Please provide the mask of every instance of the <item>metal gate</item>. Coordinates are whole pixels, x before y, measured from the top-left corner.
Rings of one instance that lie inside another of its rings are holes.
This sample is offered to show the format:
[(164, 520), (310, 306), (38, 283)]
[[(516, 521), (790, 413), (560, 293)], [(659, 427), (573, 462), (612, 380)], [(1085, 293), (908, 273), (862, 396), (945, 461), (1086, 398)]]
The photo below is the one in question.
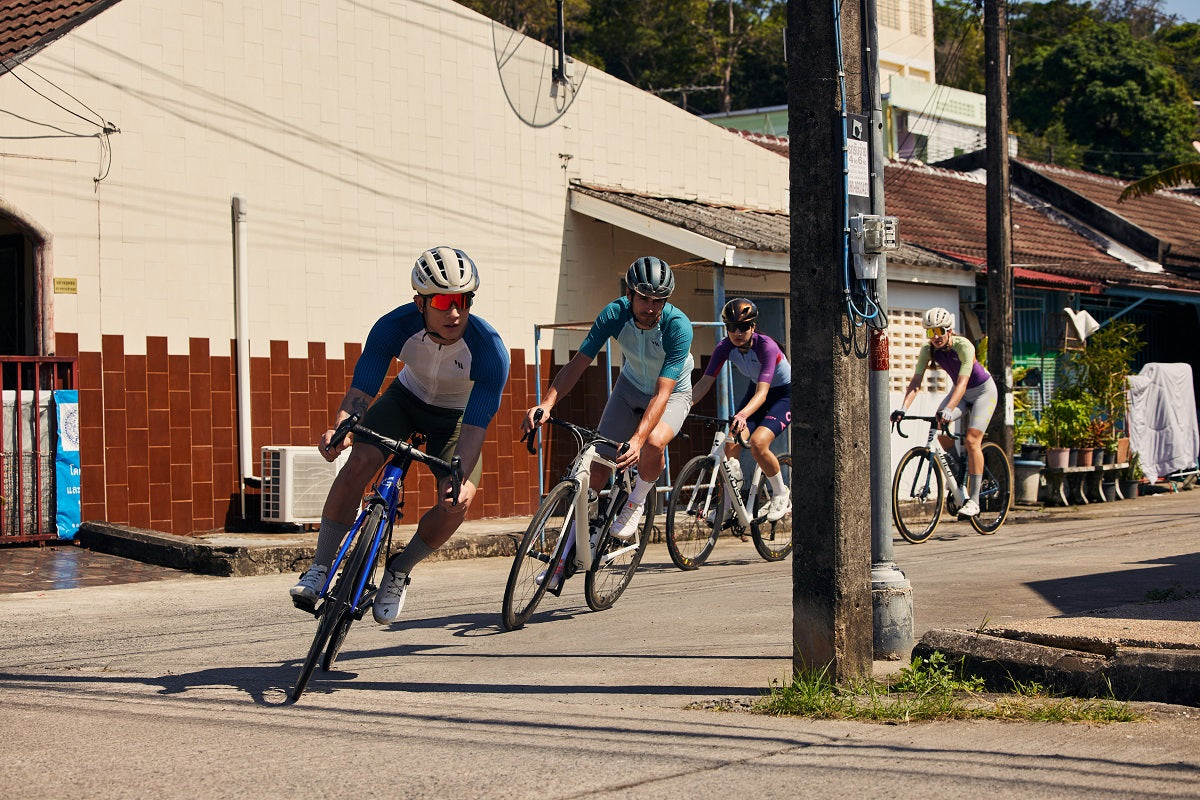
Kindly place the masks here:
[(53, 390), (75, 389), (76, 359), (70, 358), (13, 356), (0, 356), (0, 408), (0, 544), (57, 539), (55, 499), (55, 450), (57, 431), (52, 406)]

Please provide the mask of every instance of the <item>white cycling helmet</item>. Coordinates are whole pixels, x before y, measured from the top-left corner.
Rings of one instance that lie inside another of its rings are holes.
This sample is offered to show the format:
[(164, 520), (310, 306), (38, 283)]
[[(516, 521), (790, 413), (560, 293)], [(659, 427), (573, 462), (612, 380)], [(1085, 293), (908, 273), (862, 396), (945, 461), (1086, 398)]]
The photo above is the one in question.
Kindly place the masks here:
[(473, 261), (464, 251), (444, 246), (439, 246), (423, 252), (416, 261), (411, 274), (411, 283), (414, 291), (423, 296), (438, 294), (466, 294), (473, 293), (478, 289), (479, 281), (478, 271)]
[(954, 315), (944, 308), (938, 307), (933, 307), (926, 311), (923, 318), (923, 324), (925, 328), (932, 328), (939, 327), (949, 329), (954, 329), (955, 319)]

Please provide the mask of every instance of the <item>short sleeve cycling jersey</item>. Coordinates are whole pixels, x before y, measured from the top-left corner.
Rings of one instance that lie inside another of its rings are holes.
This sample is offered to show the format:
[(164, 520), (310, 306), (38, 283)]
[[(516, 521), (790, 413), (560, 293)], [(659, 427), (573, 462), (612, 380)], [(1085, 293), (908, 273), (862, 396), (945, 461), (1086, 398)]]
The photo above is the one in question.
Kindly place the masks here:
[(594, 359), (609, 337), (615, 339), (621, 345), (624, 361), (621, 372), (642, 393), (653, 395), (659, 377), (676, 380), (675, 393), (691, 389), (691, 372), (695, 364), (690, 351), (693, 334), (691, 323), (684, 313), (669, 303), (665, 305), (657, 327), (644, 331), (635, 324), (630, 300), (624, 296), (609, 304), (601, 311), (580, 348), (585, 355)]
[(470, 314), (464, 336), (453, 344), (441, 345), (428, 336), (422, 315), (414, 302), (399, 307), (380, 318), (371, 329), (355, 369), (351, 386), (373, 397), (378, 391), (393, 358), (404, 362), (397, 381), (424, 402), (440, 408), (463, 409), (462, 423), (486, 428), (499, 407), (509, 371), (509, 358), (506, 347), (495, 329), (480, 317)]
[(944, 350), (934, 348), (928, 342), (923, 345), (918, 355), (915, 370), (918, 373), (924, 372), (931, 360), (956, 379), (964, 375), (970, 375), (967, 386), (973, 388), (986, 382), (991, 376), (976, 359), (974, 346), (966, 337), (953, 336), (950, 349)]
[(745, 352), (735, 347), (728, 338), (724, 338), (715, 348), (704, 374), (710, 376), (715, 376), (727, 360), (736, 369), (744, 376), (757, 383), (767, 382), (771, 388), (790, 385), (790, 364), (775, 341), (765, 334), (755, 333), (752, 337), (749, 349)]

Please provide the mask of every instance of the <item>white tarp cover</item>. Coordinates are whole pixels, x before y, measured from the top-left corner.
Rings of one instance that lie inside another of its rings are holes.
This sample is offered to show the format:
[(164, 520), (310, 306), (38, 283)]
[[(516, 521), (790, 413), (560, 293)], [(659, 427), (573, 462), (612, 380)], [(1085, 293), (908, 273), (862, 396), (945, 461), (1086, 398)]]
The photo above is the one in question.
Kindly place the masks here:
[(1138, 454), (1145, 477), (1152, 482), (1173, 472), (1194, 468), (1200, 455), (1200, 439), (1191, 366), (1185, 363), (1149, 363), (1136, 375), (1128, 376), (1128, 413), (1130, 449)]

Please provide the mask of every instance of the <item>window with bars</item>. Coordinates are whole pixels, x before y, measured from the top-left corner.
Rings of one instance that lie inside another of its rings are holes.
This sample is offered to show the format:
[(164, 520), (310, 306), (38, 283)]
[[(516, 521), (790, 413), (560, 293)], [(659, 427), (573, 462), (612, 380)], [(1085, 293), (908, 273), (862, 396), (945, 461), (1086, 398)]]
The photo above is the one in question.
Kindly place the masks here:
[(910, 32), (915, 35), (919, 35), (924, 36), (927, 32), (927, 17), (925, 4), (924, 0), (910, 0), (909, 12)]
[(899, 30), (900, 26), (900, 0), (879, 0), (877, 6), (878, 24), (892, 29)]
[[(924, 309), (898, 309), (894, 308), (889, 311), (890, 390), (903, 393), (915, 369), (920, 349), (927, 339), (923, 323)], [(939, 369), (931, 362), (930, 368), (926, 369), (923, 390), (935, 393), (943, 393), (949, 390), (950, 386), (945, 373)]]

